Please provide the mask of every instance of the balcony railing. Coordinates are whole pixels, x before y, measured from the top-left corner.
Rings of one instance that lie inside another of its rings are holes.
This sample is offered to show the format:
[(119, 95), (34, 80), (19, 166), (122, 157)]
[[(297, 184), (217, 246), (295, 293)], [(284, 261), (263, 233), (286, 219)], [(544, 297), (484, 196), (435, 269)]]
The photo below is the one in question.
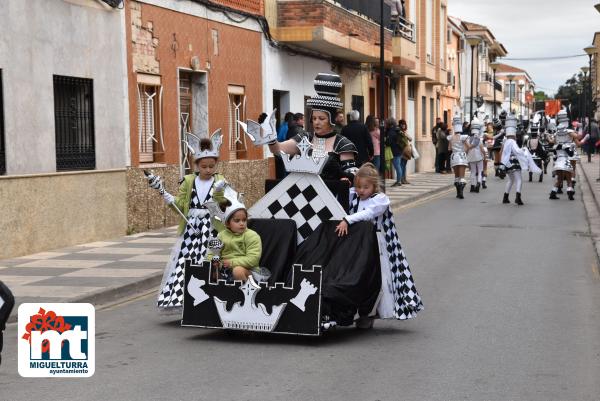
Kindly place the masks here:
[[(355, 11), (372, 20), (379, 23), (381, 20), (381, 14), (380, 3), (375, 1), (353, 0), (336, 0), (337, 3), (341, 4), (344, 8)], [(383, 15), (383, 20), (386, 25), (389, 23), (391, 14), (391, 8), (388, 4), (384, 4)]]
[(496, 91), (500, 91), (501, 93), (503, 90), (503, 86), (501, 82), (497, 81), (494, 83), (494, 87)]
[(394, 36), (399, 37), (404, 37), (412, 42), (416, 42), (415, 29), (415, 24), (411, 22), (400, 16), (396, 18), (398, 19), (392, 18), (391, 23), (391, 28)]
[(479, 74), (480, 78), (480, 82), (489, 82), (491, 83), (493, 79), (492, 78), (492, 74), (486, 71), (481, 71)]

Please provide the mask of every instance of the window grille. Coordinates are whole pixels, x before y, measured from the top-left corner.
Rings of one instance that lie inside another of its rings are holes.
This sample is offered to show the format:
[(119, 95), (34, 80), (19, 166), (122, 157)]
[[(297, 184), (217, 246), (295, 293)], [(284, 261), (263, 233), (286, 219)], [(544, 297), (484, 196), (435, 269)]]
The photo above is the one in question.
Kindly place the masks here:
[(93, 81), (89, 79), (54, 75), (54, 100), (56, 147), (56, 162), (58, 171), (95, 169), (94, 110), (93, 97)]

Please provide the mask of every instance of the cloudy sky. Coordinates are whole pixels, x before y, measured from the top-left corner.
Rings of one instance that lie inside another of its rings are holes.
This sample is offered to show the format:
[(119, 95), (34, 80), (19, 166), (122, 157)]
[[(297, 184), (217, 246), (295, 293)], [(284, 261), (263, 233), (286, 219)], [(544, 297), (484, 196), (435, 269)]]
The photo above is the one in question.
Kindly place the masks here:
[[(583, 54), (583, 48), (591, 44), (595, 30), (600, 32), (600, 15), (593, 6), (600, 0), (448, 0), (449, 15), (471, 22), (478, 23), (487, 26), (498, 40), (505, 46), (509, 53), (507, 57), (522, 58), (560, 56)], [(577, 72), (581, 66), (588, 65), (588, 56), (563, 60), (539, 61), (505, 61), (506, 63), (527, 70), (532, 77), (539, 89), (552, 93), (567, 79)]]

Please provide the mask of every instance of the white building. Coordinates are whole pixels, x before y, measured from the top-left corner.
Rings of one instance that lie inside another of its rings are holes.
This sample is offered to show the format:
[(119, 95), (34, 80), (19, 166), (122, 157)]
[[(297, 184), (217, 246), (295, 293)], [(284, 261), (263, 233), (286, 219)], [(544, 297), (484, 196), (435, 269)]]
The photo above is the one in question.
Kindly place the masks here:
[(0, 257), (28, 254), (42, 250), (124, 234), (126, 230), (126, 200), (125, 168), (128, 162), (128, 114), (124, 11), (99, 0), (5, 0), (0, 3), (0, 90), (0, 160), (0, 195), (0, 236), (3, 240)]

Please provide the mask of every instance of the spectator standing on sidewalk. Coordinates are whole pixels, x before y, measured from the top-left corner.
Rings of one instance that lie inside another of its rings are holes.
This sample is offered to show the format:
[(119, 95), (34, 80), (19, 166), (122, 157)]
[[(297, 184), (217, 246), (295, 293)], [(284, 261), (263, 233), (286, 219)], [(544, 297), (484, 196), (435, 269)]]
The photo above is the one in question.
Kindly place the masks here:
[(441, 118), (437, 117), (439, 118), (436, 118), (436, 123), (431, 132), (432, 143), (436, 152), (435, 158), (434, 161), (434, 166), (436, 173), (440, 173), (441, 172), (439, 168), (438, 162), (437, 133), (438, 129), (440, 128), (442, 123)]
[(448, 155), (449, 143), (447, 139), (447, 125), (440, 122), (440, 126), (436, 129), (435, 133), (436, 141), (436, 156), (435, 169), (436, 173), (446, 174), (446, 167), (446, 160), (449, 159)]
[(407, 172), (407, 162), (413, 158), (412, 147), (411, 143), (412, 139), (408, 136), (407, 131), (407, 124), (405, 120), (399, 120), (399, 137), (398, 139), (400, 148), (402, 149), (401, 163), (402, 173), (401, 184), (411, 184), (406, 180)]
[(336, 113), (335, 121), (334, 132), (340, 136), (341, 132), (345, 125), (344, 121), (344, 114), (341, 110)]
[(591, 161), (591, 156), (594, 154), (596, 145), (600, 138), (600, 129), (598, 123), (595, 118), (590, 121), (590, 129), (589, 136), (585, 143), (585, 150), (587, 154), (588, 158), (588, 163), (592, 162)]
[(380, 140), (379, 119), (372, 115), (369, 115), (366, 120), (366, 125), (368, 130), (370, 134), (373, 145), (373, 157), (372, 161), (376, 168), (380, 171), (381, 162), (380, 149)]
[(365, 124), (363, 124), (359, 121), (360, 117), (360, 113), (356, 110), (352, 110), (349, 114), (349, 123), (342, 130), (341, 135), (353, 142), (359, 152), (355, 160), (357, 168), (366, 162), (370, 161), (374, 153), (373, 144), (370, 133)]
[(304, 126), (304, 115), (301, 113), (295, 113), (293, 117), (293, 121), (290, 125), (288, 130), (286, 139), (288, 140), (293, 138), (297, 135), (301, 134), (305, 131)]
[(284, 117), (284, 121), (280, 124), (279, 130), (277, 134), (277, 140), (280, 142), (284, 142), (286, 139), (290, 124), (292, 124), (293, 120), (294, 114), (290, 112), (287, 112)]
[(395, 118), (388, 118), (385, 125), (386, 127), (386, 133), (385, 137), (386, 145), (390, 147), (392, 152), (392, 164), (396, 173), (396, 182), (391, 187), (401, 186), (403, 184), (401, 182), (403, 174), (401, 165), (402, 151), (398, 143), (399, 131)]

